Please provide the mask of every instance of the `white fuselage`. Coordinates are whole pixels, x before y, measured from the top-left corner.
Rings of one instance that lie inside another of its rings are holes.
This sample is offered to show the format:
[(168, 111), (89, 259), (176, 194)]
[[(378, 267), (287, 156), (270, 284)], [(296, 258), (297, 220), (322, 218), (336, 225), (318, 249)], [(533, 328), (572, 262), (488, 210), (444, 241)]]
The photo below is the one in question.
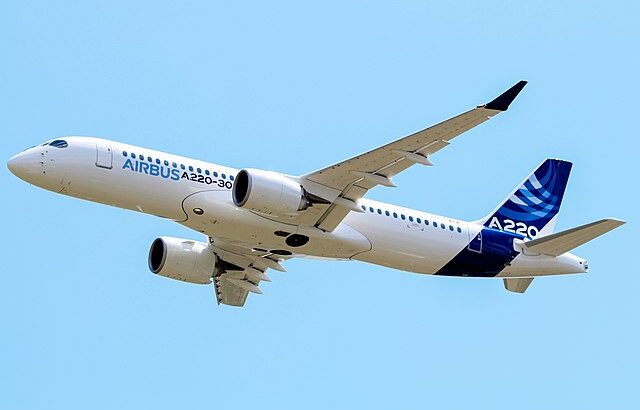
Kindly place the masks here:
[[(65, 137), (68, 147), (58, 148), (46, 145), (31, 148), (13, 158), (9, 165), (14, 173), (30, 183), (58, 193), (171, 219), (217, 240), (246, 247), (290, 252), (295, 256), (358, 260), (416, 273), (434, 274), (460, 253), (482, 229), (481, 225), (365, 199), (357, 202), (366, 212), (351, 212), (335, 230), (327, 232), (314, 227), (296, 225), (238, 207), (232, 201), (231, 188), (238, 170), (227, 167), (121, 143), (89, 137)], [(584, 260), (569, 253), (556, 257), (520, 253), (494, 277), (521, 277), (586, 272)], [(277, 232), (297, 233), (311, 238), (307, 245), (291, 248)]]

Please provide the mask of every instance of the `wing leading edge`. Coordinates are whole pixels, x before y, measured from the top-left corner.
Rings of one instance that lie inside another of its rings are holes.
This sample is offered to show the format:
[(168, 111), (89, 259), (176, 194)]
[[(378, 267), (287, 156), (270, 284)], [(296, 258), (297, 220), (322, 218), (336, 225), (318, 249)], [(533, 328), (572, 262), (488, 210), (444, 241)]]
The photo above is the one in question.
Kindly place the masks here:
[(449, 145), (452, 139), (486, 121), (492, 117), (507, 109), (528, 82), (520, 81), (495, 99), (450, 119), (362, 154), (306, 175), (301, 178), (303, 185), (319, 184), (339, 192), (338, 196), (312, 224), (321, 229), (328, 231), (335, 229), (348, 213), (357, 209), (356, 202), (365, 195), (368, 190), (376, 186), (394, 186), (391, 178), (415, 164), (432, 165), (429, 157), (441, 149)]

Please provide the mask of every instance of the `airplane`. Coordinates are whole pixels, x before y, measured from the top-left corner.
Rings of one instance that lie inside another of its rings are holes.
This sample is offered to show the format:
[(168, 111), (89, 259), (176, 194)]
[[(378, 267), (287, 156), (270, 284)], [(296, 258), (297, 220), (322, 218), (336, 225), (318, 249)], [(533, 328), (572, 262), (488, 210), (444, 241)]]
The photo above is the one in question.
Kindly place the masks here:
[(554, 233), (554, 227), (573, 163), (558, 159), (546, 159), (491, 212), (482, 219), (469, 222), (363, 198), (368, 191), (376, 186), (393, 187), (392, 177), (414, 165), (432, 166), (432, 156), (449, 145), (454, 138), (506, 110), (528, 82), (520, 81), (493, 100), (445, 121), (367, 152), (302, 176), (293, 176), (273, 171), (247, 168), (239, 170), (216, 164), (104, 139), (77, 136), (61, 137), (30, 148), (11, 158), (7, 164), (10, 171), (24, 181), (53, 192), (169, 219), (205, 235), (205, 241), (162, 236), (154, 240), (148, 254), (148, 266), (154, 274), (189, 283), (207, 285), (212, 283), (218, 305), (244, 306), (249, 293), (261, 294), (260, 282), (271, 281), (266, 270), (285, 271), (282, 262), (297, 257), (360, 261), (419, 274), (466, 277), (502, 278), (505, 289), (523, 294), (535, 278), (541, 276), (584, 273), (588, 271), (588, 262), (569, 251), (625, 223), (613, 217)]

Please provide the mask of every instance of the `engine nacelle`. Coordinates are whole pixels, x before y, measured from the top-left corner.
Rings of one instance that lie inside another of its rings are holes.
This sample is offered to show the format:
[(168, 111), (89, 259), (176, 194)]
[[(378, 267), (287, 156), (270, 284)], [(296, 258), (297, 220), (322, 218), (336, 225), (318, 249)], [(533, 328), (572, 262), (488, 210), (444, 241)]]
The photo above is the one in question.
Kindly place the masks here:
[(285, 176), (274, 172), (251, 169), (244, 169), (239, 172), (234, 181), (233, 190), (233, 200), (236, 206), (246, 208), (256, 212), (267, 214), (275, 214), (286, 215), (307, 209), (311, 204), (305, 191), (300, 184)]
[(169, 237), (161, 237), (154, 240), (149, 251), (148, 262), (150, 270), (156, 274), (181, 281), (198, 284), (209, 284), (217, 268), (217, 255), (211, 251), (206, 243), (199, 242), (191, 240)]

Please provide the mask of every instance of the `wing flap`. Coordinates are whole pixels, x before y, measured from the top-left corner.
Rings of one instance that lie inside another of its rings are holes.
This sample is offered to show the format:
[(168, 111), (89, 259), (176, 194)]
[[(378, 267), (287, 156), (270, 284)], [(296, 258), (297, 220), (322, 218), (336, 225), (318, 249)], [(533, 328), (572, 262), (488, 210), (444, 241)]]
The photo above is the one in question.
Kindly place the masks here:
[(624, 224), (626, 222), (613, 218), (607, 218), (567, 230), (522, 243), (521, 247), (528, 251), (535, 253), (553, 256), (558, 256), (569, 251), (606, 233)]
[(242, 307), (245, 303), (249, 292), (233, 283), (225, 278), (221, 277), (216, 277), (214, 280), (214, 287), (218, 304), (223, 304), (231, 306)]
[(244, 306), (249, 293), (263, 294), (259, 286), (261, 281), (272, 282), (266, 274), (267, 269), (285, 272), (285, 268), (280, 263), (285, 257), (255, 250), (244, 245), (228, 243), (218, 239), (209, 238), (210, 245), (222, 261), (221, 266), (221, 273), (213, 278), (214, 287), (217, 303), (240, 307)]

